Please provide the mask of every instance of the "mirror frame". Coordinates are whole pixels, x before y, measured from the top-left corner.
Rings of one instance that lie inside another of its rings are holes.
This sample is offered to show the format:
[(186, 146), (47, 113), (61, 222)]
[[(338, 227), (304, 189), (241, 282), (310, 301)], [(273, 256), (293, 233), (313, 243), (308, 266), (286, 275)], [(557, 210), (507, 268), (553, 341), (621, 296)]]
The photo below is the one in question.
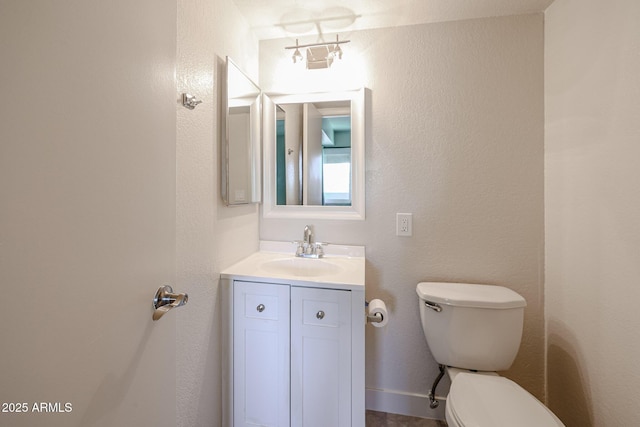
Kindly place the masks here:
[[(222, 145), (223, 151), (221, 158), (221, 196), (226, 206), (238, 206), (250, 204), (261, 203), (261, 185), (262, 165), (261, 158), (262, 105), (262, 90), (252, 79), (247, 76), (237, 64), (227, 55), (225, 65), (225, 77), (224, 92), (222, 97), (223, 103), (224, 118), (221, 121), (223, 129), (224, 140)], [(250, 125), (249, 134), (251, 138), (248, 145), (249, 149), (247, 155), (250, 170), (246, 172), (249, 174), (248, 185), (249, 196), (246, 201), (238, 202), (230, 200), (230, 151), (230, 100), (229, 95), (230, 91), (229, 87), (230, 83), (229, 72), (231, 66), (241, 75), (245, 78), (247, 83), (254, 86), (257, 90), (256, 98), (257, 102), (255, 116), (251, 111), (250, 118)]]
[[(271, 95), (263, 94), (263, 122), (264, 196), (262, 212), (264, 218), (311, 219), (330, 219), (365, 220), (365, 160), (366, 126), (365, 122), (367, 101), (369, 97), (369, 89), (363, 88), (358, 90), (338, 92), (330, 92), (287, 95)], [(351, 102), (352, 196), (352, 206), (287, 205), (276, 205), (276, 104), (309, 103), (345, 100)]]

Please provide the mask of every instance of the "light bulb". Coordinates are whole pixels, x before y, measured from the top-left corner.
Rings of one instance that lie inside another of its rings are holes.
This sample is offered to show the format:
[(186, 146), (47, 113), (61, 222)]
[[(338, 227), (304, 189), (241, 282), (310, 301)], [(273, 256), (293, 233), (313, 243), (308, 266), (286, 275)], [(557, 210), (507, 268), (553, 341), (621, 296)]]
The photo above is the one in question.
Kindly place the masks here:
[(338, 58), (342, 60), (343, 52), (339, 44), (336, 44), (334, 50), (334, 54), (337, 54)]
[(303, 59), (302, 55), (299, 50), (297, 47), (292, 57), (294, 65), (298, 60), (302, 60)]

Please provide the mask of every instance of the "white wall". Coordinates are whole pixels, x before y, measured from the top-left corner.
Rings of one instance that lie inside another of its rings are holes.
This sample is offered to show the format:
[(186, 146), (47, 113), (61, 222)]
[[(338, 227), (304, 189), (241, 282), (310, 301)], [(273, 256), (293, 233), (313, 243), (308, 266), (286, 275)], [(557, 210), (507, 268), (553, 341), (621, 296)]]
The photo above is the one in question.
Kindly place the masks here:
[(636, 0), (615, 0), (604, 2), (593, 0), (557, 0), (545, 13), (545, 143), (546, 293), (548, 372), (548, 397), (550, 406), (568, 426), (625, 426), (640, 425), (640, 413), (637, 402), (640, 391), (640, 369), (637, 362), (640, 351), (640, 313), (637, 304), (640, 299), (640, 166), (640, 19), (640, 3)]
[[(292, 240), (301, 238), (305, 222), (314, 224), (318, 240), (367, 246), (367, 298), (384, 298), (391, 311), (391, 320), (386, 329), (367, 328), (367, 388), (426, 396), (438, 369), (427, 348), (419, 320), (416, 283), (427, 280), (462, 281), (505, 285), (521, 293), (528, 300), (523, 345), (509, 375), (539, 397), (543, 396), (544, 331), (543, 312), (543, 16), (539, 14), (362, 31), (339, 35), (353, 41), (344, 46), (344, 59), (329, 70), (294, 71), (290, 52), (283, 49), (296, 40), (269, 40), (260, 42), (260, 84), (264, 91), (285, 92), (347, 89), (367, 86), (373, 90), (366, 153), (366, 221), (261, 220), (260, 238), (270, 240)], [(395, 237), (395, 212), (413, 212), (413, 238)], [(441, 412), (399, 406), (389, 407), (369, 401), (369, 407), (436, 417), (442, 416)], [(384, 402), (391, 402), (395, 393), (382, 394)]]
[(232, 0), (178, 0), (177, 83), (178, 92), (190, 92), (203, 101), (195, 110), (178, 109), (177, 125), (177, 290), (189, 293), (189, 304), (177, 313), (177, 426), (215, 426), (221, 424), (220, 335), (220, 320), (218, 279), (220, 270), (258, 249), (258, 208), (254, 205), (229, 208), (223, 205), (220, 194), (220, 98), (225, 56), (229, 55), (253, 80), (257, 82), (258, 59), (258, 44)]

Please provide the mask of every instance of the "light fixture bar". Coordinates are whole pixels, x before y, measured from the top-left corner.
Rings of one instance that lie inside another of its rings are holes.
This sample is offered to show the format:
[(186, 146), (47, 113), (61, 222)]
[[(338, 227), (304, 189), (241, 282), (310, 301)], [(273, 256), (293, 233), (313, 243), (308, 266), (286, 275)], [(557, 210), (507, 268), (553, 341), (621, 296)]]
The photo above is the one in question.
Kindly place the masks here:
[(301, 54), (300, 49), (306, 49), (306, 69), (314, 69), (329, 68), (334, 61), (335, 58), (342, 60), (343, 52), (340, 46), (342, 44), (350, 43), (350, 40), (346, 40), (340, 41), (338, 35), (336, 35), (336, 40), (331, 42), (320, 42), (304, 44), (300, 45), (297, 38), (295, 46), (289, 46), (285, 47), (285, 50), (295, 49), (292, 58), (294, 65), (304, 59), (303, 55)]
[(306, 44), (301, 45), (297, 44), (297, 39), (296, 41), (296, 45), (292, 46), (288, 46), (284, 48), (286, 49), (294, 49), (311, 47), (335, 45), (349, 43), (350, 41), (351, 40), (347, 40), (339, 41), (337, 37), (336, 36), (336, 41), (330, 42), (322, 42)]

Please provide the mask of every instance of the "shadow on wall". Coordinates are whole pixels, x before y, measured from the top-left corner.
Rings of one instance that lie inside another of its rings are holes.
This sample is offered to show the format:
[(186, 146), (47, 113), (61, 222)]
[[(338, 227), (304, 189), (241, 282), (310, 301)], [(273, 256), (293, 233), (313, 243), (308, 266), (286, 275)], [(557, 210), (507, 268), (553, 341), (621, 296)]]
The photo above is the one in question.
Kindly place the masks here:
[(588, 381), (587, 373), (581, 363), (582, 358), (580, 350), (576, 340), (571, 331), (559, 322), (551, 321), (549, 325), (549, 332), (547, 356), (547, 362), (548, 406), (563, 422), (568, 427), (593, 427), (592, 400), (588, 390)]

